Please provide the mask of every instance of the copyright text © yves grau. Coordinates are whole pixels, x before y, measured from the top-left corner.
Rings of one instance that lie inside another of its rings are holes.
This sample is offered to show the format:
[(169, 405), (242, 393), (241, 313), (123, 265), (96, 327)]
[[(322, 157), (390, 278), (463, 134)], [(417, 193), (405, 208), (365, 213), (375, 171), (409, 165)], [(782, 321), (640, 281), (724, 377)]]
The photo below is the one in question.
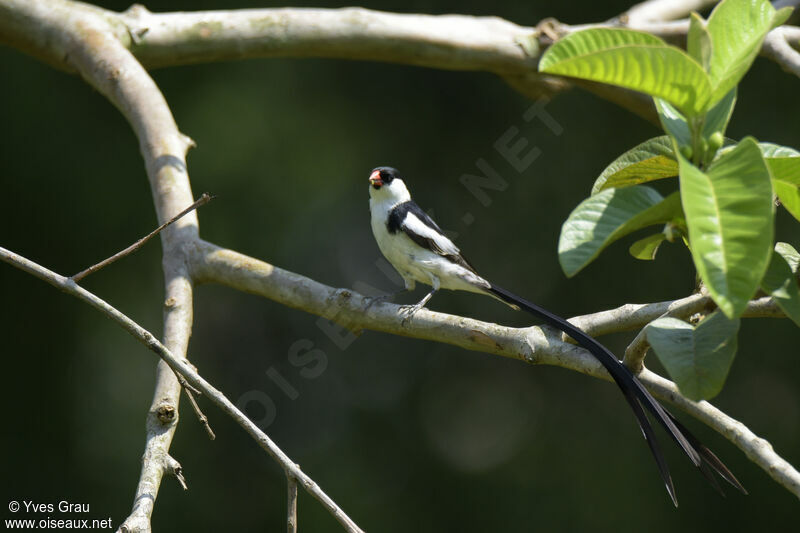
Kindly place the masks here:
[(19, 529), (45, 529), (52, 530), (75, 529), (109, 529), (113, 527), (110, 517), (98, 518), (88, 516), (91, 506), (87, 503), (78, 503), (62, 500), (55, 502), (39, 502), (31, 500), (13, 500), (8, 503), (8, 510), (17, 516), (10, 518), (4, 520), (6, 530)]

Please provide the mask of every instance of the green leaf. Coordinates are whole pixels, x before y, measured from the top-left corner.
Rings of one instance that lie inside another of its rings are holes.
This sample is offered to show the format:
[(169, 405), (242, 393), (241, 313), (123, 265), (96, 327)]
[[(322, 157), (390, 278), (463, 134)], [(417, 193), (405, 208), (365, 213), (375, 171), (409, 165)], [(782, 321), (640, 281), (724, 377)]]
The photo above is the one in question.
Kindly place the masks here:
[[(790, 147), (767, 142), (759, 142), (758, 145), (762, 155), (769, 164), (769, 159), (783, 158), (800, 157), (800, 152)], [(735, 148), (736, 142), (727, 138), (728, 144), (718, 152), (718, 157), (723, 155)]]
[(685, 52), (652, 35), (631, 30), (615, 28), (594, 28), (573, 33), (552, 45), (545, 53), (539, 63), (540, 72), (589, 80), (624, 87), (665, 99), (687, 114), (694, 116), (702, 113), (711, 93), (710, 79), (702, 67)]
[(724, 135), (726, 129), (735, 105), (737, 97), (737, 88), (734, 87), (716, 104), (706, 113), (702, 131), (703, 137), (708, 138), (717, 131)]
[(800, 157), (782, 157), (766, 159), (772, 176), (774, 190), (784, 208), (798, 220), (800, 220)]
[(659, 247), (666, 238), (665, 234), (662, 232), (644, 238), (637, 241), (632, 244), (629, 249), (629, 252), (634, 258), (642, 260), (654, 260)]
[[(800, 160), (800, 152), (792, 148), (767, 142), (759, 142), (759, 147), (769, 167), (773, 182), (773, 189), (785, 209), (797, 219), (800, 220), (800, 176), (797, 165)], [(732, 150), (734, 146), (728, 146), (718, 152), (718, 156), (724, 155)]]
[(698, 401), (713, 398), (721, 391), (736, 353), (739, 319), (730, 320), (722, 313), (715, 311), (695, 327), (675, 318), (660, 318), (650, 323), (646, 328), (647, 339), (659, 359), (682, 393), (691, 400)]
[(774, 249), (786, 260), (794, 274), (797, 274), (798, 270), (798, 266), (800, 266), (800, 254), (794, 247), (787, 243), (783, 242), (777, 242)]
[(563, 38), (552, 45), (546, 52), (540, 61), (539, 66), (540, 71), (544, 71), (553, 65), (566, 59), (577, 57), (593, 51), (612, 49), (633, 45), (654, 46), (666, 46), (665, 41), (654, 35), (647, 33), (633, 30), (608, 28), (595, 28), (576, 32)]
[(563, 225), (559, 241), (559, 261), (566, 275), (570, 277), (576, 274), (596, 257), (603, 249), (616, 240), (640, 228), (669, 221), (680, 214), (680, 196), (676, 191), (665, 199), (653, 189), (645, 186), (634, 186), (620, 189), (608, 189), (586, 199), (573, 211)]
[[(762, 289), (772, 297), (778, 305), (794, 323), (800, 326), (800, 290), (797, 278), (788, 259), (781, 254), (781, 250), (785, 249), (776, 247), (772, 254), (769, 266), (761, 283)], [(796, 250), (792, 249), (796, 255)]]
[(777, 158), (770, 158), (766, 160), (774, 180), (782, 181), (796, 186), (800, 184), (800, 157), (781, 157)]
[(626, 187), (664, 178), (678, 176), (678, 165), (674, 155), (672, 142), (668, 136), (660, 136), (644, 142), (626, 152), (609, 165), (596, 180), (592, 189), (592, 196), (607, 188)]
[(699, 274), (717, 304), (730, 319), (739, 316), (758, 288), (767, 267), (772, 247), (774, 228), (774, 208), (769, 171), (754, 138), (745, 138), (734, 149), (719, 157), (704, 173), (679, 154), (681, 196), (685, 213), (693, 259)]
[(760, 142), (758, 144), (764, 158), (770, 159), (775, 158), (800, 157), (800, 152), (790, 147), (780, 145), (766, 142)]
[(687, 41), (687, 53), (693, 58), (702, 66), (705, 71), (709, 70), (712, 51), (711, 37), (706, 27), (705, 21), (697, 13), (693, 12), (690, 15), (690, 23)]
[(778, 13), (767, 0), (725, 0), (716, 6), (708, 19), (707, 30), (711, 37), (712, 54), (709, 73), (713, 90), (711, 102), (716, 102), (737, 85), (749, 68), (759, 51), (766, 34), (776, 25), (785, 21), (785, 12)]
[(655, 97), (654, 101), (659, 118), (663, 128), (666, 133), (677, 142), (679, 149), (692, 146), (692, 136), (688, 121), (684, 115), (674, 107), (667, 102)]

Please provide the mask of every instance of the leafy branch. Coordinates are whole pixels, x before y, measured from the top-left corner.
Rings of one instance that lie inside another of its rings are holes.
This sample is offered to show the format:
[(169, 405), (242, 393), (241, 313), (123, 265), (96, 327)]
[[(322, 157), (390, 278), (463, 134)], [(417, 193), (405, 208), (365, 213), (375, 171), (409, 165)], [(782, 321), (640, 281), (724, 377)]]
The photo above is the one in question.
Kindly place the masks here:
[[(555, 43), (542, 57), (539, 66), (541, 72), (618, 86), (652, 95), (665, 135), (643, 142), (613, 161), (596, 180), (590, 197), (575, 208), (563, 225), (559, 243), (559, 259), (566, 275), (575, 275), (614, 241), (637, 230), (658, 224), (664, 229), (633, 244), (629, 252), (638, 259), (653, 260), (662, 242), (684, 242), (693, 260), (703, 287), (716, 305), (695, 324), (665, 315), (648, 324), (629, 349), (625, 361), (634, 368), (640, 368), (648, 346), (652, 347), (682, 391), (693, 400), (710, 399), (721, 391), (736, 351), (739, 320), (758, 291), (770, 295), (787, 316), (800, 326), (800, 291), (797, 268), (799, 254), (789, 243), (774, 243), (775, 199), (800, 222), (800, 151), (747, 137), (738, 142), (724, 138), (736, 102), (737, 88), (769, 34), (790, 18), (792, 7), (776, 10), (767, 0), (724, 0), (715, 7), (707, 21), (695, 13), (690, 17), (686, 52), (653, 35), (621, 28), (593, 28), (573, 33)], [(678, 177), (678, 189), (665, 197), (644, 183)]]

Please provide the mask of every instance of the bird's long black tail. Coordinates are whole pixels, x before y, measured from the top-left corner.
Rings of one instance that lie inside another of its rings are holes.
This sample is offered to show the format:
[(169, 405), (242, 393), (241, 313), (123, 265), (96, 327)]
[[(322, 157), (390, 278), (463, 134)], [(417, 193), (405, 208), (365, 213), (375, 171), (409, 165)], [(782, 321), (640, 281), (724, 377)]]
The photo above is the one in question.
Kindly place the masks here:
[(673, 503), (677, 506), (677, 500), (667, 464), (660, 450), (651, 425), (643, 409), (643, 405), (664, 428), (670, 436), (683, 450), (689, 458), (701, 471), (718, 492), (723, 493), (712, 472), (716, 473), (743, 493), (748, 493), (730, 471), (719, 459), (683, 426), (650, 394), (628, 368), (623, 365), (611, 352), (596, 340), (562, 318), (535, 304), (517, 296), (504, 289), (493, 285), (489, 290), (491, 294), (510, 305), (516, 306), (543, 320), (548, 324), (569, 335), (580, 345), (594, 355), (608, 372), (619, 387), (632, 409), (657, 464), (660, 474)]

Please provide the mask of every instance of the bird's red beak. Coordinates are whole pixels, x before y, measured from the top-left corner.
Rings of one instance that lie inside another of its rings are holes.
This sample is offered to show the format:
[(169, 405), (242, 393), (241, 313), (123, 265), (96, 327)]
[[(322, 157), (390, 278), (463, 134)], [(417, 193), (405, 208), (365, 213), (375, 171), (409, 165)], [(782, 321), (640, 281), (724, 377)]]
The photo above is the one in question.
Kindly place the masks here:
[(380, 188), (384, 183), (382, 179), (381, 174), (379, 170), (374, 170), (371, 174), (369, 178), (369, 184), (376, 188)]

